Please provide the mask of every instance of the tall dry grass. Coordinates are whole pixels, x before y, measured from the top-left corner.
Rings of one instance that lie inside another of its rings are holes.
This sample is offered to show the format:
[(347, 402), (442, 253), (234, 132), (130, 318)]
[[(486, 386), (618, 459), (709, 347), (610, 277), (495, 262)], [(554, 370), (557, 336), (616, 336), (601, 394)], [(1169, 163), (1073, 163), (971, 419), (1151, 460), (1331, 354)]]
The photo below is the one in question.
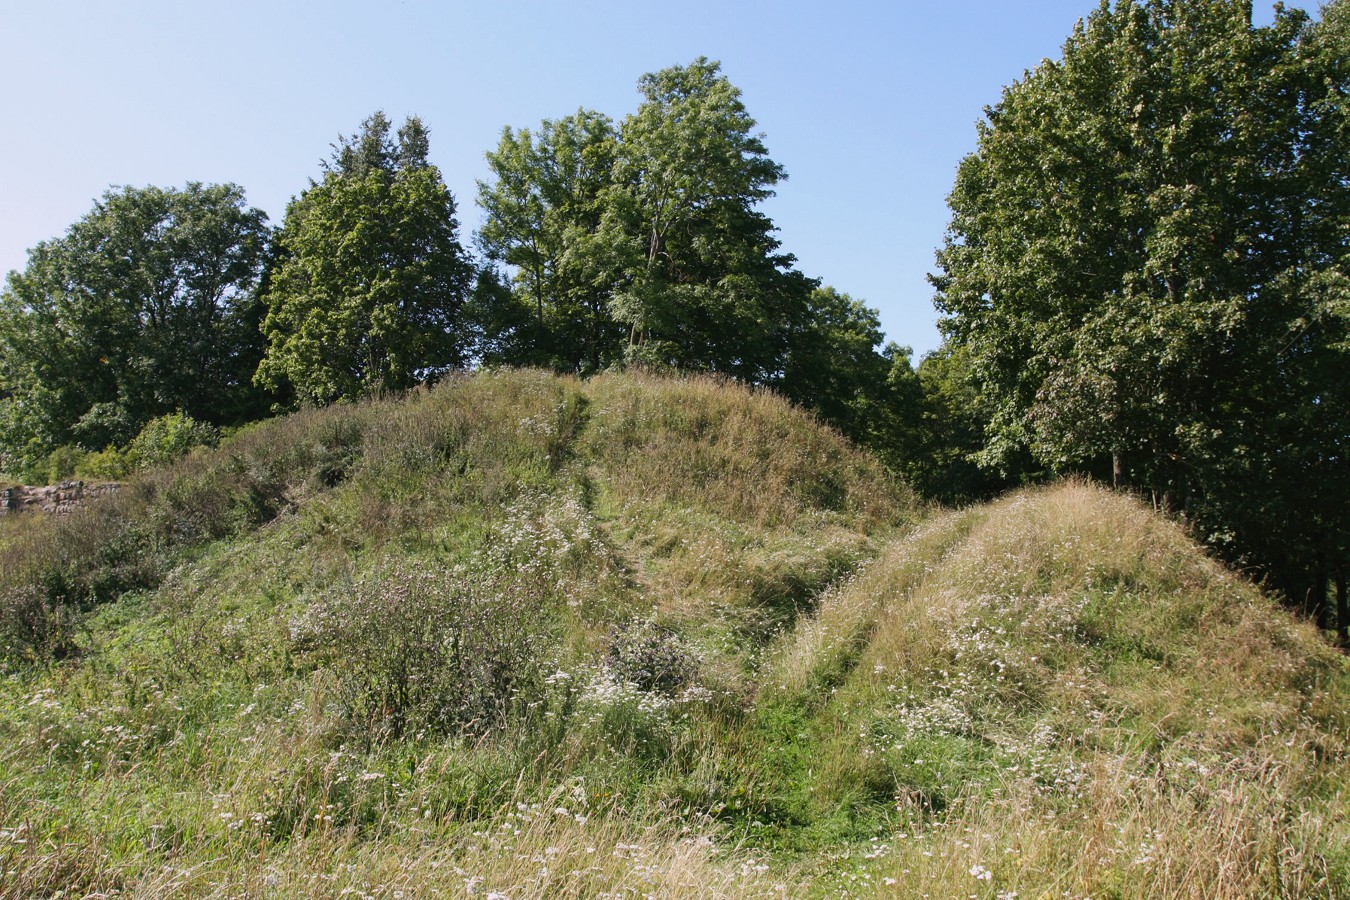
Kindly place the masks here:
[[(986, 507), (927, 515), (876, 464), (778, 398), (707, 380), (607, 375), (585, 383), (531, 371), (463, 377), (405, 398), (313, 411), (246, 430), (220, 448), (147, 475), (117, 500), (70, 519), (0, 528), (6, 603), (33, 597), (65, 619), (41, 622), (0, 683), (0, 896), (283, 897), (739, 897), (743, 896), (1124, 897), (1347, 896), (1350, 868), (1347, 664), (1328, 644), (1140, 504), (1078, 482), (1020, 492)], [(66, 636), (64, 653), (38, 643), (42, 627)]]
[(864, 531), (911, 518), (917, 505), (913, 491), (886, 473), (877, 461), (773, 392), (729, 388), (728, 383), (705, 376), (668, 378), (629, 373), (621, 376), (604, 375), (587, 382), (591, 421), (587, 441), (596, 457), (604, 461), (610, 487), (619, 498), (635, 497), (712, 510), (735, 521), (766, 527), (792, 524), (804, 516), (829, 512), (847, 517), (850, 527)]
[(843, 682), (832, 708), (857, 731), (857, 763), (893, 776), (898, 810), (910, 810), (911, 826), (887, 842), (882, 866), (864, 869), (875, 896), (1337, 897), (1350, 895), (1345, 769), (1350, 751), (1347, 662), (1310, 626), (1204, 555), (1181, 531), (1134, 501), (1076, 481), (1015, 494), (986, 507), (937, 520), (897, 544), (861, 577), (828, 596), (818, 615), (785, 644), (775, 675), (784, 689), (810, 692), (824, 672)]

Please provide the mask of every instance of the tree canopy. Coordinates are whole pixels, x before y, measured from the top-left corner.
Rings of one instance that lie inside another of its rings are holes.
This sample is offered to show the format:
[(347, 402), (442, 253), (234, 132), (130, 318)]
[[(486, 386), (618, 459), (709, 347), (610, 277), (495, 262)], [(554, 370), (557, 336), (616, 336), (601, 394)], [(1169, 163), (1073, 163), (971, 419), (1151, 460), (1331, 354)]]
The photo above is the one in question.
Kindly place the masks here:
[(615, 172), (601, 231), (621, 276), (610, 303), (614, 316), (629, 329), (628, 357), (657, 363), (726, 372), (751, 382), (769, 381), (782, 370), (786, 333), (802, 315), (813, 282), (794, 269), (794, 258), (781, 252), (772, 221), (757, 208), (786, 174), (770, 157), (736, 89), (714, 63), (700, 57), (688, 66), (669, 68), (641, 77), (638, 88), (644, 102), (623, 122)]
[(481, 283), (474, 310), (484, 326), (483, 358), (493, 362), (528, 362), (580, 373), (623, 362), (723, 373), (751, 383), (769, 385), (813, 408), (854, 437), (868, 436), (867, 415), (883, 406), (890, 363), (880, 351), (881, 334), (875, 311), (797, 271), (793, 256), (782, 251), (773, 223), (759, 208), (786, 174), (770, 156), (737, 90), (715, 62), (702, 58), (641, 77), (639, 108), (620, 123), (587, 109), (529, 130), (506, 129), (496, 150), (486, 154), (494, 179), (479, 184), (479, 199), (486, 215), (478, 240), (491, 261), (508, 268), (510, 288), (493, 278)]
[(1212, 544), (1234, 557), (1262, 563), (1294, 595), (1316, 588), (1304, 577), (1338, 554), (1344, 567), (1345, 500), (1313, 504), (1326, 516), (1307, 528), (1310, 494), (1344, 498), (1347, 481), (1347, 251), (1350, 247), (1345, 99), (1349, 89), (1344, 2), (1331, 5), (1320, 25), (1298, 11), (1278, 9), (1270, 27), (1253, 27), (1250, 3), (1233, 0), (1126, 0), (1101, 6), (1074, 30), (1058, 61), (1048, 61), (1008, 88), (980, 125), (978, 150), (962, 162), (950, 200), (953, 219), (934, 280), (946, 338), (965, 355), (991, 412), (982, 461), (1004, 468), (1020, 452), (1055, 470), (1083, 470), (1149, 491), (1159, 503), (1189, 515)]
[(360, 134), (340, 140), (322, 176), (290, 204), (276, 243), (276, 261), (263, 297), (268, 311), (262, 325), (268, 348), (256, 375), (259, 382), (275, 389), (290, 386), (302, 400), (322, 403), (387, 390), (405, 389), (421, 381), (431, 380), (463, 362), (467, 343), (459, 313), (472, 281), (473, 265), (459, 241), (455, 202), (438, 169), (428, 161), (428, 132), (418, 118), (409, 118), (393, 139), (387, 117), (377, 112), (364, 122)]
[(34, 246), (24, 271), (11, 273), (0, 297), (0, 468), (20, 471), (59, 445), (74, 444), (91, 450), (127, 441), (154, 417), (176, 411), (219, 425), (258, 415), (260, 398), (250, 382), (262, 350), (254, 290), (262, 270), (268, 233), (263, 212), (246, 206), (241, 187), (193, 183), (181, 189), (114, 187), (63, 236)]
[(486, 154), (495, 181), (479, 183), (479, 200), (486, 217), (478, 239), (489, 261), (507, 264), (514, 272), (515, 295), (502, 295), (497, 320), (487, 323), (501, 348), (492, 356), (572, 371), (594, 371), (615, 362), (622, 348), (623, 329), (610, 312), (609, 301), (617, 275), (598, 235), (613, 177), (619, 135), (609, 117), (584, 109), (558, 120), (544, 120), (537, 131), (505, 129), (497, 149)]
[(491, 257), (512, 269), (514, 303), (535, 313), (507, 318), (517, 335), (531, 343), (538, 361), (584, 372), (623, 359), (675, 367), (723, 372), (753, 382), (770, 382), (782, 375), (789, 333), (803, 326), (814, 282), (793, 269), (794, 258), (781, 252), (771, 220), (757, 209), (785, 173), (769, 156), (736, 89), (713, 61), (703, 58), (646, 75), (639, 80), (640, 108), (616, 127), (608, 117), (584, 109), (561, 120), (545, 120), (537, 131), (506, 129), (497, 150), (487, 155), (495, 180), (480, 184), (480, 200), (487, 215), (480, 240)]

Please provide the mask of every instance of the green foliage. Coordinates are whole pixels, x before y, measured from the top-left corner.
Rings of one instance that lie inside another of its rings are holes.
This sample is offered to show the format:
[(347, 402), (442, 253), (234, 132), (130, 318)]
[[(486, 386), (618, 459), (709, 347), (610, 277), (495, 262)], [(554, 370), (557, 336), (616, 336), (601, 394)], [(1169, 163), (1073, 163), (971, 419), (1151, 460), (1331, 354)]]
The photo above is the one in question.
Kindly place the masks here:
[(814, 410), (856, 442), (875, 447), (880, 444), (876, 420), (905, 399), (894, 396), (887, 378), (890, 367), (887, 356), (877, 350), (884, 340), (877, 312), (858, 300), (829, 286), (812, 289), (802, 319), (789, 330), (782, 378), (775, 381), (775, 387), (795, 402)]
[(78, 448), (66, 445), (52, 451), (45, 459), (45, 470), (40, 473), (41, 480), (36, 483), (52, 484), (69, 479), (77, 473), (82, 467), (87, 454)]
[(1347, 465), (1344, 449), (1349, 321), (1345, 314), (1350, 189), (1345, 182), (1345, 93), (1350, 83), (1339, 5), (1330, 6), (1325, 28), (1296, 11), (1280, 10), (1269, 27), (1252, 27), (1250, 3), (1225, 0), (1103, 4), (1072, 34), (1059, 61), (1046, 62), (1007, 90), (979, 128), (979, 150), (962, 162), (950, 200), (953, 218), (935, 282), (947, 339), (962, 352), (989, 418), (981, 458), (1010, 473), (1025, 453), (1051, 469), (1084, 471), (1149, 491), (1157, 503), (1188, 514), (1211, 544), (1229, 555), (1261, 562), (1295, 598), (1304, 596), (1309, 574), (1335, 557), (1345, 567)]
[(617, 360), (624, 331), (610, 313), (608, 301), (613, 272), (597, 233), (603, 217), (605, 192), (611, 186), (619, 135), (609, 118), (585, 109), (559, 120), (544, 120), (537, 131), (505, 129), (497, 149), (486, 154), (495, 181), (479, 183), (479, 203), (487, 216), (478, 238), (489, 259), (507, 265), (514, 273), (515, 292), (495, 298), (493, 318), (485, 318), (488, 345), (483, 354), (488, 361), (549, 366), (562, 371), (596, 371)]
[(111, 190), (63, 236), (32, 248), (25, 271), (11, 273), (0, 297), (0, 468), (31, 470), (59, 445), (75, 445), (88, 451), (126, 442), (151, 418), (176, 410), (215, 424), (235, 423), (258, 412), (260, 397), (249, 385), (261, 351), (255, 295), (268, 234), (263, 212), (245, 207), (242, 188), (190, 183), (183, 189), (125, 188)]
[(119, 481), (129, 476), (133, 472), (134, 467), (126, 452), (115, 447), (111, 447), (85, 454), (79, 461), (74, 473), (81, 478), (103, 481)]
[[(317, 478), (329, 455), (341, 449), (333, 439), (333, 429), (298, 430), (290, 423), (259, 427), (238, 436), (220, 456), (189, 458), (170, 468), (152, 468), (125, 485), (118, 493), (65, 516), (20, 516), (11, 540), (0, 545), (0, 606), (13, 612), (0, 615), (0, 667), (48, 659), (75, 651), (73, 624), (84, 610), (115, 600), (129, 591), (156, 587), (177, 562), (207, 542), (244, 532), (274, 517), (286, 502), (286, 495), (303, 489)], [(152, 456), (177, 451), (192, 442), (212, 435), (212, 429), (175, 414), (148, 428), (140, 447)], [(86, 457), (81, 465), (116, 465), (119, 478), (130, 474), (137, 459), (129, 452), (107, 452)], [(343, 425), (344, 417), (329, 417), (329, 425)]]
[[(606, 373), (583, 382), (534, 371), (499, 371), (253, 424), (217, 443), (215, 430), (185, 410), (133, 425), (123, 409), (99, 408), (88, 420), (134, 441), (93, 455), (43, 442), (61, 398), (47, 411), (7, 405), (23, 450), (59, 469), (150, 465), (116, 496), (61, 518), (3, 517), (0, 534), (0, 895), (381, 896), (442, 892), (518, 896), (968, 896), (1346, 896), (1350, 670), (1337, 652), (1139, 503), (1073, 482), (919, 522), (911, 489), (779, 395), (713, 378)], [(524, 358), (586, 372), (622, 358), (718, 370), (812, 403), (850, 435), (881, 447), (929, 493), (963, 501), (992, 488), (969, 464), (981, 446), (1011, 469), (1093, 463), (1109, 443), (1091, 410), (1133, 435), (1172, 400), (1147, 399), (1138, 420), (1121, 399), (1148, 365), (1187, 375), (1170, 354), (1219, 340), (1200, 296), (1214, 274), (1195, 247), (1144, 259), (1110, 313), (1046, 292), (1096, 329), (1073, 336), (1012, 423), (994, 390), (987, 332), (973, 329), (914, 369), (907, 348), (880, 343), (875, 312), (792, 272), (754, 206), (780, 177), (718, 67), (702, 61), (643, 78), (644, 106), (619, 129), (589, 113), (503, 138), (485, 242), (514, 273), (514, 292), (486, 271), (470, 297), (485, 360)], [(286, 333), (311, 273), (336, 276), (338, 263), (300, 262), (303, 250), (405, 286), (436, 266), (377, 267), (374, 236), (405, 172), (426, 174), (427, 132), (411, 119), (393, 143), (380, 115), (338, 147), (322, 181), (298, 201), (271, 279), (272, 378), (309, 401), (358, 396), (441, 374), (451, 350), (364, 347), (365, 359), (318, 357), (360, 331), (394, 343), (409, 334), (329, 293), (334, 320)], [(1305, 496), (1312, 529), (1335, 519), (1342, 438), (1343, 281), (1330, 265), (1301, 281), (1287, 268), (1231, 306), (1270, 325), (1265, 299), (1315, 296), (1319, 305), (1256, 388), (1321, 386), (1314, 404), (1290, 387), (1283, 407), (1183, 382), (1191, 397), (1277, 413), (1282, 453), (1223, 456), (1225, 437), (1191, 423), (1173, 434), (1202, 473), (1253, 465), (1322, 477)], [(1122, 4), (1098, 87), (1109, 100), (1120, 79), (1108, 63), (1159, 18), (1178, 14), (1201, 49), (1170, 45), (1177, 66), (1143, 65), (1164, 86), (1213, 71), (1203, 39), (1232, 7)], [(1336, 3), (1298, 45), (1329, 72), (1346, 65), (1344, 6)], [(1055, 168), (1063, 198), (971, 213), (1022, 225), (1096, 187)], [(1166, 178), (1128, 189), (1171, 215), (1142, 241), (1183, 241), (1191, 206), (1168, 206)], [(983, 277), (954, 261), (996, 234), (967, 230), (947, 247), (951, 298)], [(1296, 161), (1310, 180), (1344, 143), (1318, 131)], [(1192, 107), (1168, 135), (1186, 154), (1164, 159), (1182, 173), (1207, 144), (1185, 140)], [(998, 122), (1059, 122), (1048, 92), (1019, 120), (1009, 99)], [(1063, 277), (1012, 254), (999, 260), (1042, 288)], [(1050, 228), (1020, 248), (1032, 260), (1072, 243)], [(1305, 210), (1304, 227), (1334, 237), (1339, 206)], [(1250, 479), (1243, 509), (1293, 515)], [(347, 240), (327, 249), (308, 226), (341, 220)], [(1025, 141), (1000, 164), (1035, 182)], [(1032, 132), (1054, 166), (1067, 166), (1054, 132)], [(1185, 312), (1136, 327), (1135, 307), (1167, 307)], [(1264, 349), (1237, 314), (1223, 322), (1254, 353)], [(1073, 46), (1116, 20), (1106, 5)], [(1344, 98), (1333, 90), (1317, 102), (1328, 120)], [(1090, 102), (1068, 116), (1093, 134)], [(1031, 322), (1022, 336), (1053, 338), (1049, 325)]]
[(209, 424), (195, 420), (181, 411), (151, 419), (125, 447), (111, 446), (99, 451), (89, 452), (70, 444), (58, 447), (21, 473), (28, 484), (53, 484), (73, 478), (113, 481), (124, 479), (139, 471), (168, 464), (185, 455), (194, 448), (214, 446), (220, 440), (220, 430)]
[(127, 447), (126, 456), (133, 470), (137, 470), (166, 465), (185, 455), (194, 448), (214, 446), (220, 439), (220, 431), (208, 424), (197, 421), (181, 412), (155, 418), (147, 423)]
[(690, 64), (645, 75), (638, 81), (643, 103), (622, 123), (613, 183), (607, 195), (601, 236), (608, 254), (617, 262), (617, 287), (611, 299), (611, 314), (629, 330), (628, 356), (643, 362), (724, 372), (753, 383), (769, 380), (782, 367), (782, 342), (789, 324), (799, 319), (812, 283), (791, 268), (793, 257), (780, 253), (772, 222), (755, 208), (784, 176), (783, 168), (771, 160), (736, 89), (713, 62), (701, 58)]
[(858, 301), (817, 284), (793, 269), (794, 258), (781, 252), (773, 224), (758, 208), (786, 174), (770, 157), (736, 89), (721, 72), (719, 64), (703, 58), (641, 77), (639, 109), (617, 126), (607, 117), (584, 109), (560, 120), (545, 120), (536, 131), (506, 129), (496, 150), (487, 153), (494, 180), (479, 183), (479, 200), (486, 218), (478, 239), (490, 259), (510, 272), (510, 289), (494, 272), (481, 278), (470, 309), (480, 329), (479, 357), (492, 364), (542, 365), (569, 372), (592, 372), (626, 361), (658, 369), (711, 371), (778, 388), (857, 439), (868, 436), (867, 418), (887, 401), (880, 329), (875, 312)]
[(397, 142), (389, 137), (389, 121), (380, 112), (364, 121), (362, 134), (342, 141), (322, 178), (292, 202), (277, 240), (276, 258), (263, 299), (268, 310), (262, 325), (268, 347), (257, 373), (257, 381), (276, 390), (288, 385), (301, 400), (320, 403), (406, 388), (441, 376), (462, 362), (465, 339), (458, 314), (471, 282), (472, 267), (458, 239), (454, 200), (436, 168), (427, 161), (427, 132), (418, 119), (410, 118), (400, 130)]
[[(923, 497), (949, 504), (961, 504), (987, 498), (1017, 483), (1014, 477), (977, 465), (978, 453), (984, 448), (990, 412), (973, 383), (966, 351), (949, 343), (924, 357), (917, 369), (912, 364), (908, 349), (890, 345), (890, 369), (886, 376), (884, 402), (875, 405), (866, 421), (870, 432), (866, 442)], [(1019, 455), (1009, 470), (1023, 476), (1034, 471), (1034, 464), (1027, 454)]]

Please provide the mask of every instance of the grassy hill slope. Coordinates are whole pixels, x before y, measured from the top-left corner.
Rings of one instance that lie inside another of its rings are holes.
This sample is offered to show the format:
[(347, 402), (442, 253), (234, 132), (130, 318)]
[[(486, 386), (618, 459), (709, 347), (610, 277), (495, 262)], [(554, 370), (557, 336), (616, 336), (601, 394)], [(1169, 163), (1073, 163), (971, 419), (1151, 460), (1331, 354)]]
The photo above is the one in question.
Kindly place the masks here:
[(267, 896), (1023, 896), (1350, 896), (1345, 760), (1350, 679), (1343, 658), (1254, 589), (1205, 558), (1179, 531), (1130, 501), (1076, 483), (1021, 493), (977, 510), (928, 514), (870, 459), (777, 398), (707, 381), (609, 375), (583, 383), (529, 371), (459, 378), (405, 400), (333, 408), (266, 423), (71, 517), (0, 522), (0, 895)]

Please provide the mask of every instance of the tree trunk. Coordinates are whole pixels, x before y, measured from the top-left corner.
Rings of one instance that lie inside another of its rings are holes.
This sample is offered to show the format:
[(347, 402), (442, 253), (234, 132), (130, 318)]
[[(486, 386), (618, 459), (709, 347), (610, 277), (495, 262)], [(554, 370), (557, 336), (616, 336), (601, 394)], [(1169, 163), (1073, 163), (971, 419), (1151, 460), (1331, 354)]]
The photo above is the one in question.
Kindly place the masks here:
[(1320, 630), (1329, 628), (1327, 597), (1329, 582), (1327, 567), (1323, 556), (1319, 553), (1311, 587), (1305, 598), (1305, 613), (1315, 621)]
[(1350, 609), (1347, 604), (1346, 574), (1343, 569), (1338, 572), (1336, 580), (1336, 598), (1337, 616), (1336, 621), (1338, 637), (1338, 642), (1342, 648), (1350, 648)]

